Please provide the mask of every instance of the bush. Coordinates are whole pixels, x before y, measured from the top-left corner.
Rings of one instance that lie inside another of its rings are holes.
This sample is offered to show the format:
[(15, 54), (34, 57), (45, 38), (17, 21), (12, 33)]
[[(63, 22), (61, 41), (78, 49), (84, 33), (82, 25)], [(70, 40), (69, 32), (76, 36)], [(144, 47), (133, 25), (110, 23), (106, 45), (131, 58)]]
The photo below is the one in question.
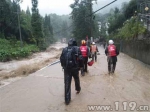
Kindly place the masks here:
[(6, 50), (1, 49), (0, 52), (0, 61), (9, 61), (11, 56), (10, 52)]
[(17, 59), (29, 56), (30, 54), (34, 52), (38, 52), (39, 50), (39, 48), (37, 46), (33, 45), (27, 45), (27, 44), (22, 48), (20, 47), (20, 43), (18, 40), (15, 44), (13, 43), (12, 45), (10, 41), (4, 39), (0, 39), (0, 61), (8, 61), (12, 59)]
[(0, 38), (3, 38), (4, 40), (5, 37), (3, 33), (0, 33)]
[(132, 18), (129, 20), (125, 22), (123, 27), (117, 30), (117, 32), (113, 32), (110, 36), (110, 37), (121, 38), (119, 39), (124, 39), (128, 40), (136, 38), (139, 34), (144, 34), (146, 32), (146, 28), (139, 22), (137, 22), (137, 18), (133, 17), (135, 18)]

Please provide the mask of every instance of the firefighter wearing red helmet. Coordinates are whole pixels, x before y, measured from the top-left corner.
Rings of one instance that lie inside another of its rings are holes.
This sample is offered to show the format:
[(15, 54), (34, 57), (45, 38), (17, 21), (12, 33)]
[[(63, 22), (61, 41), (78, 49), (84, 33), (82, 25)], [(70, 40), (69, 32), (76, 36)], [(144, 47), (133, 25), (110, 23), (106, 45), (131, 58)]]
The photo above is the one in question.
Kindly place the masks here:
[(87, 65), (89, 53), (89, 49), (87, 45), (86, 47), (86, 42), (87, 41), (83, 40), (82, 39), (80, 49), (83, 59), (83, 68), (81, 69), (81, 73), (83, 76), (86, 71), (87, 73)]

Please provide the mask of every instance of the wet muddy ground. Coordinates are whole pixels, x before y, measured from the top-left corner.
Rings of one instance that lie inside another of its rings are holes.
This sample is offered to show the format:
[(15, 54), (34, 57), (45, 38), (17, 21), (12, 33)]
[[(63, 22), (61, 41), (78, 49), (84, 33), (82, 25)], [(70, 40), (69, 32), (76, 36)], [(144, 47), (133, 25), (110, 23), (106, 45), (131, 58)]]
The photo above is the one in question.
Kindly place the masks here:
[[(40, 71), (33, 73), (27, 77), (21, 79), (1, 88), (0, 91), (0, 112), (89, 112), (88, 106), (93, 105), (109, 105), (113, 108), (109, 112), (116, 112), (116, 104), (118, 104), (119, 112), (123, 112), (123, 108), (127, 107), (125, 111), (130, 112), (134, 105), (129, 103), (135, 102), (136, 106), (134, 112), (146, 112), (144, 110), (137, 110), (140, 105), (148, 106), (150, 110), (150, 68), (148, 65), (146, 65), (141, 62), (121, 53), (118, 57), (117, 67), (114, 75), (108, 75), (107, 66), (107, 59), (104, 53), (104, 49), (102, 47), (98, 47), (101, 54), (102, 55), (98, 55), (98, 61), (93, 66), (88, 68), (89, 72), (84, 76), (80, 75), (81, 87), (81, 93), (76, 95), (74, 84), (74, 80), (72, 80), (72, 94), (71, 103), (67, 106), (65, 105), (64, 100), (64, 81), (63, 72), (59, 63), (53, 66), (48, 67)], [(127, 106), (123, 105), (123, 103), (128, 105)], [(150, 112), (148, 109), (147, 112)], [(96, 110), (99, 111), (101, 110)], [(100, 111), (103, 112), (105, 111)]]

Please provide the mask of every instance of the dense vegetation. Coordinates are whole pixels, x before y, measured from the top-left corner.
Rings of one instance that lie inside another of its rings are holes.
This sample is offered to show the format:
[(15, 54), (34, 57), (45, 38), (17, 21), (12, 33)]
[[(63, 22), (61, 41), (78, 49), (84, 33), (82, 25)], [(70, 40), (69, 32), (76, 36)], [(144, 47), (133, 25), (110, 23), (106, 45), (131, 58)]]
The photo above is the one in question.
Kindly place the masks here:
[(79, 0), (75, 0), (75, 2), (69, 6), (72, 8), (71, 18), (72, 16), (73, 24), (73, 29), (72, 34), (73, 32), (73, 38), (74, 36), (77, 40), (86, 39), (86, 36), (91, 37), (97, 38), (99, 34), (98, 27), (98, 21), (96, 21), (95, 16), (96, 15), (92, 15), (92, 1), (95, 1), (93, 0), (83, 0), (79, 2)]
[[(100, 14), (99, 19), (102, 23), (103, 24), (108, 24), (108, 28), (105, 27), (105, 25), (102, 25), (102, 30), (101, 30), (104, 37), (112, 38), (127, 39), (136, 39), (136, 38), (138, 34), (142, 34), (146, 32), (146, 28), (143, 25), (141, 21), (140, 23), (138, 16), (137, 17), (138, 12), (137, 8), (137, 4), (136, 0), (132, 0), (128, 3), (123, 3), (121, 8), (120, 9), (116, 7), (117, 8), (111, 9), (111, 11), (107, 14), (101, 15)], [(106, 35), (106, 31), (108, 31), (109, 35), (110, 36)]]
[(12, 40), (0, 39), (0, 49), (1, 47), (0, 52), (0, 60), (3, 61), (8, 61), (12, 59), (19, 59), (23, 57), (29, 56), (31, 53), (39, 51), (39, 48), (35, 45), (28, 45), (24, 43), (24, 47), (22, 49), (20, 46), (20, 41), (14, 40), (16, 41)]
[[(0, 0), (0, 61), (6, 61), (12, 59), (17, 59), (21, 57), (25, 57), (29, 55), (32, 51), (33, 52), (46, 49), (47, 47), (58, 39), (64, 37), (69, 37), (71, 31), (67, 31), (61, 32), (70, 25), (71, 21), (69, 21), (69, 16), (59, 16), (55, 14), (48, 14), (43, 17), (39, 14), (38, 4), (38, 0), (31, 0), (32, 5), (32, 9), (27, 8), (27, 11), (21, 10), (19, 3), (22, 1), (20, 0)], [(19, 24), (20, 26), (20, 32), (19, 29)], [(20, 35), (21, 32), (21, 37)]]

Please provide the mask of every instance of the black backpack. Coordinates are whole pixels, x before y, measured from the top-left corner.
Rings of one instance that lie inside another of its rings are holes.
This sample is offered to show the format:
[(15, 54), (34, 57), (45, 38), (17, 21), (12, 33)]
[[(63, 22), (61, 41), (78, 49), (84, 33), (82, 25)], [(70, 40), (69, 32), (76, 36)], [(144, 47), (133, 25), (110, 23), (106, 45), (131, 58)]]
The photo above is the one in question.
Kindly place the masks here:
[(76, 53), (74, 47), (68, 47), (64, 49), (60, 58), (60, 60), (61, 64), (64, 69), (68, 69), (69, 70), (75, 68), (73, 69), (77, 68), (77, 58)]

